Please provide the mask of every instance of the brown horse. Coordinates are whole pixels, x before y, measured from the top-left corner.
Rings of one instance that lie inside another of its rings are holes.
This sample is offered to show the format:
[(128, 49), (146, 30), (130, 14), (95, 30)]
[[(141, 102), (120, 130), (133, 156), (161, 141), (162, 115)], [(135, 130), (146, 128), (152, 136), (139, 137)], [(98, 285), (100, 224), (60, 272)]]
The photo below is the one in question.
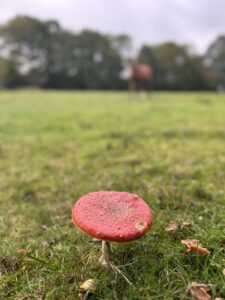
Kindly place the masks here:
[(152, 89), (153, 71), (151, 67), (145, 64), (142, 64), (138, 63), (133, 65), (132, 64), (131, 75), (128, 82), (129, 90), (132, 91), (146, 91)]

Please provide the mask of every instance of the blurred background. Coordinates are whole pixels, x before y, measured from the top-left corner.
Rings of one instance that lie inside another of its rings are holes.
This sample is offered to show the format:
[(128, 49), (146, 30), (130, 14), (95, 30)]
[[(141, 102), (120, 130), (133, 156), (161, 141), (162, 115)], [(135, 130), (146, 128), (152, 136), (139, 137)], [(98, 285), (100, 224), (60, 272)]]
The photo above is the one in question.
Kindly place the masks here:
[(159, 2), (144, 0), (137, 1), (133, 0), (115, 0), (111, 3), (100, 0), (76, 0), (53, 1), (49, 0), (11, 0), (1, 2), (0, 17), (0, 88), (36, 87), (47, 89), (87, 89), (126, 90), (129, 73), (129, 62), (135, 62), (144, 63), (150, 65), (154, 72), (153, 89), (158, 90), (216, 90), (223, 91), (225, 86), (225, 21), (224, 16), (225, 4), (223, 0), (214, 1), (208, 0), (192, 1), (164, 0)]

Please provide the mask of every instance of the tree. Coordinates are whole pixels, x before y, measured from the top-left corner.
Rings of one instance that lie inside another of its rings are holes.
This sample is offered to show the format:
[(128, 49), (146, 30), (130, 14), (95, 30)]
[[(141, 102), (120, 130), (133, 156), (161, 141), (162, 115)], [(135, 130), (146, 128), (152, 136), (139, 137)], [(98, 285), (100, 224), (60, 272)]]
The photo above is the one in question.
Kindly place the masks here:
[(109, 40), (111, 44), (113, 49), (114, 49), (120, 54), (123, 59), (125, 59), (129, 58), (131, 49), (132, 49), (132, 43), (131, 39), (128, 35), (124, 34), (119, 34), (121, 35), (108, 35), (107, 37)]
[(219, 36), (209, 47), (205, 55), (204, 60), (205, 65), (210, 67), (215, 71), (216, 77), (216, 83), (218, 88), (222, 88), (225, 89), (225, 36)]
[(114, 49), (111, 44), (109, 39), (105, 36), (93, 31), (85, 30), (80, 33), (74, 40), (74, 47), (73, 52), (77, 62), (77, 76), (80, 82), (80, 88), (105, 89), (115, 89), (119, 87), (121, 81), (120, 77), (120, 73), (122, 69), (122, 61), (119, 52)]
[(120, 46), (125, 37), (106, 36), (94, 31), (86, 30), (78, 34), (72, 33), (61, 28), (58, 22), (54, 21), (49, 21), (45, 22), (37, 19), (25, 16), (18, 16), (0, 28), (0, 38), (2, 41), (0, 52), (1, 57), (5, 57), (10, 63), (19, 75), (17, 82), (18, 85), (32, 85), (47, 88), (65, 88), (94, 89), (117, 89), (123, 87), (123, 82), (120, 77), (120, 73), (122, 69), (122, 59), (119, 51), (119, 47), (115, 47), (115, 41), (120, 41)]
[[(25, 85), (31, 85), (44, 86), (48, 79), (47, 76), (46, 71), (51, 55), (52, 40), (56, 34), (56, 29), (59, 30), (59, 26), (55, 21), (43, 22), (33, 18), (24, 16), (20, 16), (11, 20), (5, 25), (0, 28), (0, 36), (3, 41), (3, 44), (1, 48), (1, 53), (5, 53), (8, 59), (20, 76), (20, 84)], [(54, 25), (55, 30), (52, 29)]]
[[(78, 33), (71, 32), (62, 28), (59, 23), (53, 20), (43, 21), (27, 16), (17, 16), (2, 26), (0, 26), (0, 85), (8, 87), (25, 86), (37, 86), (43, 88), (65, 88), (88, 89), (127, 89), (127, 83), (122, 78), (122, 71), (130, 54), (131, 46), (131, 38), (126, 35), (106, 35), (89, 29)], [(217, 77), (217, 84), (225, 86), (225, 37), (219, 37), (210, 47), (203, 58), (190, 52), (190, 48), (170, 42), (154, 46), (144, 45), (138, 54), (138, 61), (152, 65), (154, 73), (154, 88), (166, 90), (196, 90), (211, 89), (215, 87), (215, 73)]]
[(9, 60), (8, 60), (4, 58), (0, 57), (0, 88), (5, 88), (3, 87), (11, 88), (15, 87), (17, 84), (19, 80), (19, 75), (13, 67)]
[(210, 77), (210, 72), (203, 66), (201, 57), (190, 54), (189, 50), (186, 46), (178, 45), (171, 42), (167, 42), (154, 47), (144, 46), (142, 47), (139, 53), (139, 61), (151, 65), (154, 71), (154, 86), (156, 89), (175, 90), (199, 90), (208, 89), (212, 86), (209, 85)]

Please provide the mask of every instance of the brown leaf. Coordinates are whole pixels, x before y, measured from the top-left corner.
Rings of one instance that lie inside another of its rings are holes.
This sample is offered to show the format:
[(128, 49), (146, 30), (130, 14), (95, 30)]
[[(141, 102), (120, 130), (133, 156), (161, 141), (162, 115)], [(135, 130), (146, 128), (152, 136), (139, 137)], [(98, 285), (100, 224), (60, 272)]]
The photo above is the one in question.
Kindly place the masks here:
[(21, 248), (20, 250), (19, 248), (17, 252), (19, 256), (24, 256), (26, 254), (26, 250)]
[(166, 226), (165, 231), (169, 232), (174, 231), (178, 228), (178, 226), (176, 222), (175, 221), (171, 221), (167, 227)]
[(224, 268), (222, 272), (223, 274), (224, 276), (225, 274), (225, 270)]
[(211, 288), (210, 285), (201, 284), (196, 282), (193, 282), (188, 286), (187, 291), (189, 292), (196, 298), (194, 299), (201, 300), (211, 300), (211, 296), (207, 293), (209, 292)]
[(96, 281), (92, 279), (89, 279), (85, 281), (79, 286), (78, 291), (79, 291), (78, 295), (78, 299), (81, 300), (87, 299), (89, 293), (91, 293), (95, 291), (97, 287), (97, 285)]
[(181, 229), (185, 227), (189, 227), (193, 225), (193, 223), (188, 221), (185, 221), (181, 223)]
[(218, 297), (216, 297), (215, 300), (224, 300), (224, 298)]
[(84, 291), (84, 292), (88, 291), (92, 292), (96, 290), (97, 285), (95, 280), (91, 279), (89, 279), (87, 280), (80, 285), (79, 289), (80, 291)]
[(193, 251), (203, 255), (210, 254), (210, 252), (206, 249), (208, 248), (204, 248), (197, 240), (182, 240), (181, 243), (187, 247), (187, 252)]

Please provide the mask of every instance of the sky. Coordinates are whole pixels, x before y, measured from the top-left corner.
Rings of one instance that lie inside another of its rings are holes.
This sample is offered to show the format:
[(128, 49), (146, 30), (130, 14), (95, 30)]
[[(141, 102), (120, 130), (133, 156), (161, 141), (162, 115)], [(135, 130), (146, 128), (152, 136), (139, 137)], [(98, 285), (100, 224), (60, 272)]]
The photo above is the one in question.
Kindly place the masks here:
[(133, 38), (134, 49), (137, 49), (143, 44), (155, 45), (166, 41), (173, 41), (191, 46), (194, 51), (201, 54), (205, 51), (210, 43), (220, 34), (225, 34), (225, 0), (0, 0), (0, 23), (3, 23), (18, 14), (34, 16), (44, 20), (51, 19), (55, 19), (59, 21), (63, 27), (72, 30), (76, 32), (86, 28), (98, 30), (104, 33), (113, 33), (117, 34), (124, 33), (129, 35)]

